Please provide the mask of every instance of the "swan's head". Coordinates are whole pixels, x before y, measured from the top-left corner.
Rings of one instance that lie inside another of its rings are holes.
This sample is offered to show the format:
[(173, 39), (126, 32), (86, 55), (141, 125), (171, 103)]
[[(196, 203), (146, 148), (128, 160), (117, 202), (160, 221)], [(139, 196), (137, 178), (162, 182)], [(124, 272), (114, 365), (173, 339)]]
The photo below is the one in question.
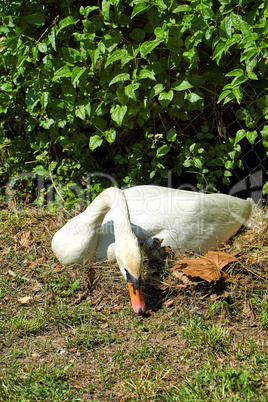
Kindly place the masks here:
[(145, 312), (146, 308), (143, 296), (141, 284), (141, 274), (143, 265), (142, 262), (142, 258), (140, 248), (137, 239), (128, 239), (124, 245), (117, 246), (115, 252), (117, 261), (119, 265), (121, 271), (128, 285), (131, 299), (132, 306), (135, 313), (142, 314)]

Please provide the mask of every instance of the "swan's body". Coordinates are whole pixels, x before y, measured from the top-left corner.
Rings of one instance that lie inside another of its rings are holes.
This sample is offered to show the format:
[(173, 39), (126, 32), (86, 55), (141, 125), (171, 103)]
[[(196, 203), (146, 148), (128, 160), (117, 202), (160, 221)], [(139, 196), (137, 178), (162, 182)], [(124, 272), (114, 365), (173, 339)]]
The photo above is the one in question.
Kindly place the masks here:
[(250, 215), (254, 204), (251, 199), (245, 200), (222, 194), (207, 194), (154, 186), (137, 186), (122, 191), (116, 188), (109, 188), (99, 195), (84, 212), (72, 219), (54, 235), (52, 242), (52, 249), (59, 260), (64, 264), (80, 262), (87, 258), (95, 260), (104, 260), (116, 257), (122, 273), (129, 284), (133, 284), (134, 296), (138, 294), (141, 298), (132, 302), (135, 312), (143, 312), (145, 308), (140, 287), (140, 279), (142, 267), (141, 256), (138, 241), (149, 241), (155, 238), (161, 239), (161, 246), (169, 246), (175, 251), (192, 251), (203, 253), (222, 244), (235, 234)]

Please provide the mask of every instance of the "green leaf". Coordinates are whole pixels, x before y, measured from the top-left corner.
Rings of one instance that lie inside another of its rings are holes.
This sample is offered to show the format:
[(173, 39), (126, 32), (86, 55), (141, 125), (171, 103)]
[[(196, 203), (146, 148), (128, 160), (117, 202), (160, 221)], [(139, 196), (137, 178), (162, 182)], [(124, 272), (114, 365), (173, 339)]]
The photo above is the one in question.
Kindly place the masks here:
[(25, 101), (27, 108), (34, 108), (34, 106), (38, 103), (39, 99), (39, 97), (34, 88), (29, 88), (27, 91)]
[(219, 103), (225, 98), (233, 91), (229, 90), (224, 90), (220, 95), (218, 99), (217, 103)]
[(111, 116), (112, 120), (113, 120), (120, 126), (122, 126), (123, 120), (125, 115), (127, 111), (127, 106), (125, 105), (119, 106), (121, 105), (116, 105), (116, 106), (111, 108)]
[(224, 52), (225, 53), (226, 53), (228, 49), (228, 45), (225, 43), (219, 43), (216, 47), (213, 54), (212, 60), (217, 59), (217, 61), (218, 63), (221, 58)]
[(240, 76), (244, 75), (244, 71), (241, 69), (235, 69), (226, 74), (226, 76), (230, 77), (233, 76), (237, 77)]
[(97, 6), (88, 6), (84, 8), (82, 5), (80, 8), (80, 14), (86, 16), (84, 17), (88, 17), (89, 13), (93, 12), (91, 11), (99, 10), (99, 7)]
[(111, 144), (115, 141), (116, 137), (116, 130), (113, 128), (111, 128), (111, 129), (104, 132), (104, 136), (107, 141)]
[(146, 36), (146, 34), (144, 30), (143, 29), (135, 28), (135, 30), (134, 28), (130, 34), (130, 38), (134, 40), (134, 41), (141, 42), (143, 41)]
[(105, 68), (111, 64), (119, 60), (120, 60), (127, 55), (129, 55), (126, 49), (119, 49), (112, 53), (108, 59), (105, 64)]
[(84, 105), (80, 105), (82, 106), (78, 106), (75, 110), (75, 115), (82, 120), (86, 120), (86, 113)]
[(57, 30), (57, 34), (58, 33), (65, 28), (71, 25), (77, 24), (76, 23), (80, 20), (75, 20), (73, 16), (69, 16), (60, 21), (59, 25), (59, 29)]
[(148, 53), (151, 53), (153, 49), (159, 45), (160, 43), (164, 41), (164, 39), (162, 38), (158, 38), (152, 41), (147, 41), (141, 44), (139, 48), (139, 49), (141, 56), (141, 57), (145, 57)]
[(176, 91), (183, 91), (187, 89), (193, 88), (193, 85), (190, 84), (188, 80), (180, 80), (176, 81), (172, 86), (172, 89)]
[(164, 85), (160, 83), (158, 84), (156, 84), (151, 90), (149, 96), (149, 100), (152, 100), (153, 98), (154, 97), (160, 93), (164, 90)]
[(124, 90), (126, 95), (130, 98), (134, 100), (136, 100), (136, 96), (135, 91), (136, 90), (139, 88), (140, 84), (139, 83), (135, 83), (133, 84), (127, 85)]
[(268, 125), (265, 125), (263, 129), (261, 130), (261, 134), (263, 137), (267, 137), (268, 140)]
[(89, 144), (89, 148), (92, 152), (93, 151), (102, 144), (103, 140), (99, 135), (94, 135), (90, 137)]
[(79, 85), (79, 79), (85, 71), (88, 68), (84, 67), (81, 67), (77, 66), (73, 68), (71, 76), (71, 80), (72, 84), (74, 87), (75, 89), (77, 86), (78, 83)]
[(66, 66), (66, 65), (62, 67), (55, 72), (53, 77), (52, 80), (53, 81), (55, 82), (64, 77), (71, 77), (71, 73), (72, 74), (68, 66)]
[(38, 44), (38, 50), (43, 53), (47, 53), (47, 45), (43, 42), (39, 43)]
[(50, 43), (55, 51), (56, 51), (56, 34), (55, 27), (52, 27), (52, 28), (48, 34), (48, 38)]
[(254, 144), (256, 137), (257, 139), (258, 134), (256, 130), (252, 131), (247, 131), (246, 133), (246, 137), (250, 143), (250, 144)]
[(161, 157), (165, 155), (169, 152), (169, 148), (170, 149), (168, 145), (164, 145), (159, 148), (157, 150), (156, 156), (159, 157)]
[(105, 20), (109, 21), (110, 17), (110, 2), (107, 0), (102, 0), (102, 13)]
[(142, 2), (144, 3), (138, 3), (135, 5), (131, 15), (131, 19), (132, 19), (138, 14), (142, 12), (148, 8), (150, 4), (148, 3)]
[(190, 5), (189, 5), (183, 4), (185, 5), (181, 5), (177, 7), (173, 10), (173, 13), (178, 13), (183, 12), (192, 11), (192, 7), (191, 9)]
[(55, 123), (54, 119), (51, 118), (46, 120), (45, 121), (42, 125), (42, 127), (46, 129), (50, 129), (53, 124)]
[(202, 165), (202, 161), (198, 158), (197, 157), (193, 159), (195, 167), (199, 168), (197, 169), (202, 169), (203, 163)]
[(246, 137), (246, 131), (244, 129), (240, 129), (242, 130), (237, 131), (234, 144), (235, 145), (242, 139), (245, 137)]
[(240, 87), (234, 87), (232, 91), (235, 96), (236, 99), (239, 104), (240, 104), (243, 97), (243, 95), (241, 91)]
[(42, 109), (45, 110), (49, 102), (49, 98), (50, 94), (48, 91), (44, 91), (41, 96), (40, 101), (41, 101)]
[(264, 195), (268, 193), (268, 180), (264, 185), (262, 191), (262, 192)]
[(173, 127), (168, 131), (167, 136), (167, 140), (173, 142), (175, 141), (177, 135), (177, 131), (175, 127)]
[(146, 69), (142, 70), (140, 70), (139, 77), (139, 79), (147, 79), (156, 80), (155, 77), (155, 76), (154, 72)]
[(162, 91), (159, 95), (158, 99), (160, 104), (164, 107), (167, 107), (173, 98), (174, 94), (175, 93), (171, 90), (168, 92)]
[(198, 101), (203, 100), (203, 97), (198, 94), (197, 94), (193, 92), (192, 92), (187, 95), (187, 99), (192, 103), (194, 103)]
[(23, 20), (27, 23), (32, 25), (41, 26), (45, 24), (45, 19), (46, 19), (45, 15), (38, 13), (34, 14), (31, 14), (23, 17)]
[(242, 17), (238, 14), (231, 13), (231, 21), (234, 28), (241, 31), (242, 23)]
[(111, 86), (113, 84), (117, 82), (123, 82), (129, 80), (130, 80), (130, 75), (127, 73), (121, 73), (116, 76), (110, 81), (109, 86)]

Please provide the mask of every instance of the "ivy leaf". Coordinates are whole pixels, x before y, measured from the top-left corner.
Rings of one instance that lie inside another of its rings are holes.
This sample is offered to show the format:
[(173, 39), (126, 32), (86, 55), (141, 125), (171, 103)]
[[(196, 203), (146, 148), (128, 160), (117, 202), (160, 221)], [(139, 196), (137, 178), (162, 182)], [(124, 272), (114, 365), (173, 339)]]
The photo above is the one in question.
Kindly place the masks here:
[(75, 110), (75, 115), (82, 120), (86, 120), (86, 113), (85, 106), (83, 105), (78, 106)]
[(31, 14), (23, 17), (23, 20), (29, 24), (39, 26), (41, 26), (45, 24), (45, 19), (46, 19), (45, 15), (44, 15), (40, 13), (35, 13), (37, 14)]
[(171, 90), (168, 92), (166, 92), (164, 91), (160, 93), (158, 98), (159, 102), (163, 107), (167, 107), (173, 98), (174, 94), (175, 93)]
[(52, 81), (56, 82), (57, 81), (61, 78), (66, 77), (71, 77), (71, 73), (72, 74), (68, 66), (64, 66), (62, 67), (55, 72), (53, 77), (52, 80)]
[(119, 49), (117, 50), (111, 54), (109, 58), (108, 58), (106, 62), (105, 67), (106, 68), (111, 64), (119, 60), (120, 60), (127, 55), (128, 55), (128, 53), (126, 49)]
[(140, 84), (139, 83), (135, 83), (133, 84), (127, 85), (124, 90), (126, 95), (130, 98), (134, 100), (136, 100), (136, 96), (135, 91), (136, 90), (139, 88)]
[(127, 73), (121, 73), (116, 76), (110, 81), (109, 86), (111, 86), (113, 84), (117, 82), (123, 82), (129, 80), (130, 80), (130, 75)]
[(267, 194), (268, 192), (268, 180), (264, 185), (262, 191), (263, 195)]
[(98, 147), (100, 147), (103, 141), (103, 140), (100, 136), (96, 134), (96, 135), (91, 136), (89, 142), (89, 148), (92, 152), (93, 151)]
[(190, 5), (189, 5), (183, 4), (185, 5), (181, 5), (177, 7), (173, 10), (173, 13), (177, 13), (182, 12), (192, 11), (192, 7), (191, 9)]
[(147, 79), (156, 80), (155, 77), (155, 76), (154, 72), (146, 69), (142, 70), (140, 70), (139, 77), (139, 79)]
[(257, 139), (258, 134), (256, 130), (252, 131), (250, 131), (246, 132), (246, 137), (250, 143), (250, 144), (254, 144), (256, 137)]
[(199, 102), (197, 101), (203, 100), (202, 96), (200, 96), (200, 95), (193, 92), (192, 92), (187, 95), (187, 99), (192, 103)]
[(72, 84), (74, 87), (75, 89), (77, 86), (78, 83), (79, 85), (79, 79), (86, 70), (88, 68), (84, 67), (81, 67), (77, 66), (73, 68), (71, 75), (71, 80)]
[(242, 76), (244, 75), (244, 71), (241, 69), (235, 69), (226, 74), (226, 76), (230, 77), (233, 76), (237, 77)]
[(151, 90), (149, 96), (149, 100), (152, 100), (153, 98), (154, 97), (160, 93), (164, 90), (164, 85), (160, 83), (158, 84), (156, 84)]
[(56, 51), (56, 34), (55, 27), (52, 27), (52, 28), (48, 34), (48, 38), (50, 43), (55, 51)]
[(115, 141), (116, 137), (116, 130), (113, 128), (111, 128), (111, 129), (104, 132), (104, 136), (107, 141), (111, 144)]
[(234, 145), (235, 145), (242, 139), (246, 136), (246, 131), (243, 129), (239, 130), (238, 130), (236, 134), (235, 141)]
[(193, 88), (193, 85), (190, 84), (188, 80), (180, 80), (176, 81), (172, 86), (172, 89), (176, 91), (183, 91), (187, 89)]
[(159, 157), (161, 157), (165, 155), (169, 152), (169, 148), (170, 149), (168, 145), (164, 145), (159, 148), (157, 150), (156, 156)]
[(39, 97), (34, 88), (31, 88), (27, 90), (25, 101), (27, 108), (33, 109), (36, 104), (38, 103), (39, 99)]
[(79, 20), (80, 19), (76, 20), (75, 20), (73, 16), (69, 16), (60, 21), (59, 25), (59, 29), (57, 30), (57, 34), (58, 33), (65, 28), (71, 25), (72, 25), (76, 24)]
[(173, 127), (168, 131), (167, 136), (167, 140), (173, 142), (175, 141), (177, 134), (177, 129), (176, 131), (175, 127)]
[(47, 53), (47, 45), (43, 42), (39, 43), (38, 44), (38, 50), (42, 53)]
[(134, 40), (134, 41), (141, 42), (143, 41), (146, 36), (146, 34), (144, 30), (143, 29), (135, 28), (135, 30), (134, 28), (130, 34), (130, 38)]
[(236, 100), (237, 100), (238, 104), (240, 104), (243, 97), (243, 95), (241, 91), (240, 87), (234, 87), (232, 91), (235, 96)]
[(217, 103), (219, 103), (231, 93), (231, 90), (224, 90), (220, 95), (218, 99)]
[(114, 107), (112, 107), (111, 112), (111, 116), (112, 120), (113, 120), (120, 126), (122, 126), (123, 120), (125, 115), (127, 111), (127, 106), (125, 105), (119, 106), (121, 105), (117, 105)]
[(147, 41), (141, 44), (139, 48), (141, 56), (141, 57), (145, 57), (148, 53), (151, 53), (153, 49), (159, 45), (160, 43), (164, 41), (164, 39), (162, 38), (158, 38), (152, 41)]
[(142, 2), (144, 3), (138, 3), (135, 5), (131, 15), (131, 19), (132, 19), (138, 14), (142, 12), (148, 8), (150, 4), (148, 3)]

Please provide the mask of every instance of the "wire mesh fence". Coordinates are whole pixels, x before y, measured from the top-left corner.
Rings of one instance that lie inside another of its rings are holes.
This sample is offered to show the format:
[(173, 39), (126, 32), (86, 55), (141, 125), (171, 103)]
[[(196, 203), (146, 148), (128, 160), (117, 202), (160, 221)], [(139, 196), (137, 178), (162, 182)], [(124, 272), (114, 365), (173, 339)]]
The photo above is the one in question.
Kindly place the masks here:
[[(244, 198), (251, 197), (254, 201), (260, 205), (267, 204), (268, 198), (262, 194), (262, 189), (268, 178), (268, 167), (267, 156), (268, 150), (264, 148), (260, 131), (265, 122), (262, 120), (258, 120), (254, 128), (259, 133), (253, 145), (245, 138), (238, 143), (241, 145), (241, 157), (243, 168), (236, 168), (231, 170), (232, 176), (228, 187), (222, 185), (222, 179), (217, 183), (220, 190), (231, 195), (236, 195)], [(237, 103), (217, 104), (217, 97), (212, 97), (206, 101), (205, 108), (200, 112), (194, 112), (187, 123), (176, 120), (175, 122), (177, 129), (186, 134), (191, 133), (197, 134), (200, 130), (200, 124), (207, 124), (214, 135), (214, 141), (222, 142), (229, 136), (234, 138), (238, 130), (248, 130), (244, 120), (238, 115), (245, 106), (249, 111), (252, 104), (256, 105), (257, 100), (264, 95), (259, 92), (249, 83), (248, 85), (252, 101), (244, 105), (238, 105)]]

